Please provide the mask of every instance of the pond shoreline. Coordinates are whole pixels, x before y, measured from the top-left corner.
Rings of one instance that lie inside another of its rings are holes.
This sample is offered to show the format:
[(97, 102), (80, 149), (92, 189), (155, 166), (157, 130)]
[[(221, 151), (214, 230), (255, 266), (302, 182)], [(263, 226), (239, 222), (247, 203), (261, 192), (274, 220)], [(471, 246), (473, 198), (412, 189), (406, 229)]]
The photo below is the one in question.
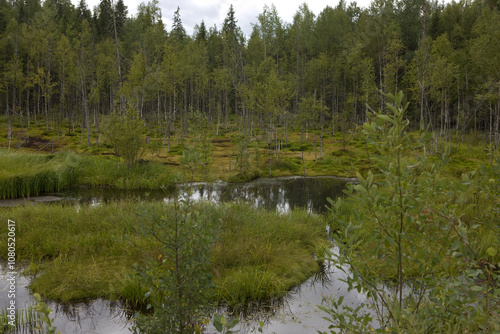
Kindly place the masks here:
[[(99, 187), (81, 184), (79, 185), (75, 185), (59, 192), (47, 192), (46, 195), (21, 197), (15, 198), (0, 199), (0, 207), (13, 207), (21, 205), (55, 202), (67, 199), (58, 195), (73, 190), (83, 189), (88, 190), (95, 189), (125, 191), (142, 191), (146, 192), (157, 191), (163, 191), (163, 188), (149, 189), (138, 188), (136, 189), (122, 189), (118, 187)], [(307, 176), (293, 175), (295, 176), (261, 177), (248, 182), (226, 182), (221, 180), (217, 180), (213, 182), (192, 182), (174, 183), (175, 187), (190, 186), (215, 185), (253, 185), (275, 181), (307, 179), (329, 179), (342, 181), (348, 183), (358, 183), (358, 179), (331, 175), (317, 176)]]
[[(247, 223), (249, 227), (261, 223), (253, 232), (244, 232), (241, 236), (266, 236), (262, 247), (254, 241), (239, 238), (235, 241), (238, 245), (221, 252), (217, 256), (224, 262), (240, 248), (253, 251), (242, 251), (247, 257), (257, 250), (270, 248), (268, 238), (281, 238), (284, 233), (304, 241), (303, 234), (310, 233), (313, 226), (310, 219), (317, 220), (318, 236), (324, 233), (323, 219), (316, 215), (309, 215), (305, 210), (314, 213), (325, 209), (325, 198), (341, 196), (346, 180), (334, 176), (320, 177), (287, 176), (272, 178), (260, 178), (246, 184), (219, 182), (209, 184), (197, 182), (180, 184), (177, 191), (183, 196), (188, 193), (195, 196), (193, 202), (206, 200), (213, 203), (220, 203), (221, 212), (234, 212), (221, 220), (233, 224), (226, 231), (240, 231)], [(20, 205), (58, 198), (61, 204), (39, 206), (35, 205), (8, 209), (9, 215), (34, 228), (45, 226), (45, 221), (50, 221), (54, 229), (41, 239), (48, 240), (71, 226), (71, 236), (96, 234), (98, 243), (111, 247), (115, 244), (99, 239), (108, 237), (116, 229), (122, 231), (133, 230), (137, 219), (125, 217), (135, 212), (138, 206), (137, 197), (143, 202), (155, 202), (159, 209), (162, 205), (161, 201), (167, 201), (165, 192), (158, 191), (146, 196), (147, 191), (139, 192), (121, 191), (109, 189), (82, 187), (73, 187), (73, 193), (61, 192), (47, 197), (39, 196), (36, 201), (30, 202), (19, 200)], [(282, 307), (274, 306), (271, 313), (264, 316), (261, 310), (250, 318), (263, 317), (270, 320), (263, 333), (308, 333), (315, 329), (328, 328), (319, 324), (322, 314), (315, 306), (321, 303), (323, 294), (328, 295), (336, 293), (311, 278), (314, 270), (310, 271), (314, 259), (308, 259), (310, 254), (323, 247), (320, 239), (316, 239), (301, 254), (287, 249), (280, 250), (279, 245), (296, 245), (292, 240), (276, 243), (276, 250), (263, 257), (259, 256), (251, 261), (262, 260), (267, 257), (271, 261), (277, 253), (288, 254), (287, 259), (281, 260), (269, 266), (279, 271), (293, 266), (294, 275), (298, 275), (299, 270), (304, 273), (301, 277), (294, 278), (296, 283), (287, 283), (289, 291)], [(71, 262), (59, 263), (57, 268), (51, 268), (50, 263), (43, 269), (45, 273), (55, 270), (52, 276), (59, 281), (61, 274), (80, 270)], [(104, 272), (114, 263), (116, 258), (104, 259), (96, 259), (104, 265), (97, 268), (95, 260), (82, 262), (85, 266), (81, 271), (89, 273), (98, 269)], [(55, 252), (72, 254), (77, 239)], [(255, 206), (238, 204), (232, 209), (223, 202), (246, 200)], [(248, 271), (227, 268), (223, 274), (240, 276)], [(289, 230), (292, 226), (288, 216), (295, 216), (301, 215), (296, 223), (294, 233)], [(55, 239), (60, 240), (51, 247), (61, 248), (60, 242), (67, 238), (62, 234)], [(235, 280), (227, 275), (229, 281), (220, 284), (228, 289)], [(28, 244), (33, 244), (27, 237), (19, 235), (20, 240)], [(86, 212), (84, 220), (75, 219), (79, 212)], [(246, 325), (242, 324), (242, 330), (246, 326), (255, 326), (255, 322), (247, 321)], [(255, 277), (275, 277), (276, 273), (263, 276), (257, 273)], [(275, 215), (274, 209), (291, 215)], [(44, 285), (40, 281), (33, 286), (35, 290)], [(296, 259), (287, 264), (292, 253), (296, 255)], [(47, 276), (47, 284), (56, 284)], [(85, 200), (78, 196), (89, 196), (90, 200)], [(274, 224), (280, 230), (273, 230), (270, 226)], [(63, 299), (72, 297), (68, 291)], [(44, 289), (50, 292), (51, 288), (46, 284)], [(104, 233), (97, 233), (96, 229), (103, 229)], [(266, 304), (257, 304), (265, 310)], [(101, 277), (100, 272), (91, 276)], [(300, 206), (304, 210), (292, 210)], [(121, 228), (119, 224), (129, 224)], [(239, 262), (234, 259), (229, 262)], [(64, 286), (64, 281), (58, 285)], [(123, 290), (117, 288), (117, 293)], [(54, 217), (46, 220), (45, 217)], [(57, 307), (58, 303), (52, 303)]]

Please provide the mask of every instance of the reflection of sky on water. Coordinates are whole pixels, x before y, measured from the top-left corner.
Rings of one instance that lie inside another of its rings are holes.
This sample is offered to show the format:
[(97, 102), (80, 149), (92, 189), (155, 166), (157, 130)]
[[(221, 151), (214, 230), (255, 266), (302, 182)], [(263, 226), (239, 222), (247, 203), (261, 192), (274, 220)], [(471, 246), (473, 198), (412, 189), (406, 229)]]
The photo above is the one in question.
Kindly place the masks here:
[[(321, 213), (326, 211), (327, 197), (334, 198), (342, 195), (346, 181), (333, 178), (311, 178), (292, 177), (273, 179), (260, 179), (244, 184), (232, 184), (221, 182), (211, 184), (193, 183), (178, 186), (178, 199), (197, 201), (209, 201), (214, 203), (234, 201), (246, 201), (258, 207), (282, 213), (290, 212), (294, 208), (300, 207), (310, 212)], [(339, 281), (346, 274), (330, 268), (326, 274), (331, 281), (330, 285), (324, 285), (311, 278), (292, 291), (288, 299), (276, 305), (272, 314), (257, 313), (253, 316), (268, 320), (263, 333), (299, 334), (308, 333), (316, 333), (316, 330), (327, 330), (329, 324), (322, 317), (326, 315), (315, 306), (321, 304), (323, 295), (346, 296), (345, 304), (352, 306), (365, 300), (364, 295), (351, 292), (348, 297), (346, 284)], [(118, 305), (105, 300), (98, 300), (83, 304), (73, 304), (65, 305), (49, 302), (57, 329), (63, 333), (106, 333), (113, 334), (130, 333), (130, 323), (123, 309)], [(163, 191), (121, 191), (114, 189), (78, 188), (54, 195), (65, 199), (79, 209), (83, 205), (94, 207), (121, 199), (160, 200), (171, 202), (176, 194)], [(18, 305), (28, 305), (33, 303), (33, 299), (27, 287), (29, 280), (25, 277), (18, 277)], [(247, 320), (239, 326), (243, 333), (248, 333), (257, 323)], [(5, 305), (4, 296), (5, 278), (0, 277), (0, 306)], [(215, 333), (209, 328), (208, 333)]]
[[(177, 196), (179, 200), (201, 201), (208, 201), (214, 203), (234, 201), (243, 201), (252, 203), (257, 207), (273, 210), (281, 213), (290, 211), (295, 208), (299, 207), (313, 213), (322, 213), (326, 211), (327, 197), (336, 198), (342, 195), (346, 181), (341, 179), (324, 177), (288, 177), (271, 179), (261, 178), (248, 183), (227, 183), (223, 182), (209, 183), (188, 183), (177, 186)], [(170, 203), (175, 197), (175, 191), (153, 190), (124, 190), (93, 188), (77, 188), (56, 195), (60, 196), (69, 201), (73, 201), (91, 206), (97, 206), (101, 203), (107, 203), (124, 199), (130, 199), (147, 201), (152, 200), (162, 200)]]
[[(245, 201), (253, 204), (257, 207), (265, 208), (269, 210), (275, 210), (281, 213), (289, 212), (294, 208), (299, 207), (314, 213), (322, 213), (326, 211), (327, 197), (334, 198), (342, 195), (342, 191), (345, 186), (345, 181), (331, 178), (297, 178), (286, 178), (276, 181), (276, 179), (259, 179), (250, 183), (240, 184), (217, 183), (213, 184), (195, 183), (183, 185), (179, 186), (179, 197), (184, 200), (199, 201), (201, 200), (215, 203), (233, 201)], [(167, 203), (172, 200), (172, 195), (164, 199)]]
[[(46, 303), (51, 309), (50, 317), (54, 320), (57, 331), (65, 334), (78, 333), (120, 334), (125, 333), (130, 333), (127, 315), (120, 303), (115, 303), (103, 299), (99, 299), (88, 303), (83, 303), (61, 304), (49, 301)], [(18, 312), (29, 309), (36, 302), (28, 287), (30, 279), (18, 273), (16, 279), (15, 305)], [(7, 276), (5, 262), (0, 262), (0, 310), (4, 310), (9, 304), (11, 299), (8, 296), (8, 289)], [(17, 270), (21, 270), (20, 265)]]

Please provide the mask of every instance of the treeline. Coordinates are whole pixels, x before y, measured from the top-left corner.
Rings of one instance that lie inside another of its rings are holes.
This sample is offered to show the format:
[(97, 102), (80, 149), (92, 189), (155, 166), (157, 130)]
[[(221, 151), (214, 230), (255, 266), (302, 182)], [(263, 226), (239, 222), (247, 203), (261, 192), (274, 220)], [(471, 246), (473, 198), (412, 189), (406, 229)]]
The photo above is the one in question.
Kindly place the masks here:
[(135, 112), (151, 127), (159, 127), (168, 139), (174, 133), (188, 133), (190, 114), (196, 111), (204, 114), (215, 134), (230, 126), (237, 126), (247, 138), (264, 134), (269, 142), (285, 138), (291, 126), (321, 144), (324, 135), (340, 131), (346, 133), (367, 119), (368, 105), (383, 110), (385, 97), (381, 92), (395, 93), (403, 89), (412, 103), (410, 115), (413, 127), (425, 126), (444, 138), (451, 140), (453, 134), (461, 136), (471, 131), (481, 131), (489, 144), (495, 146), (499, 144), (500, 94), (500, 0), (461, 1), (448, 4), (423, 0), (374, 0), (368, 8), (359, 8), (355, 3), (348, 6), (342, 1), (335, 8), (327, 7), (316, 17), (305, 3), (299, 7), (291, 23), (283, 22), (274, 6), (266, 6), (257, 18), (250, 36), (244, 36), (231, 6), (224, 21), (219, 25), (208, 28), (202, 20), (195, 28), (192, 36), (188, 36), (183, 26), (179, 7), (173, 15), (173, 27), (165, 27), (157, 0), (139, 5), (136, 17), (130, 17), (123, 1), (102, 0), (92, 13), (83, 0), (76, 7), (68, 0), (0, 0), (0, 105), (7, 120), (9, 142), (12, 137), (12, 121), (29, 128), (30, 122), (45, 119), (46, 127), (61, 133), (79, 130), (87, 133), (87, 144), (91, 145), (91, 134), (101, 134), (103, 114)]

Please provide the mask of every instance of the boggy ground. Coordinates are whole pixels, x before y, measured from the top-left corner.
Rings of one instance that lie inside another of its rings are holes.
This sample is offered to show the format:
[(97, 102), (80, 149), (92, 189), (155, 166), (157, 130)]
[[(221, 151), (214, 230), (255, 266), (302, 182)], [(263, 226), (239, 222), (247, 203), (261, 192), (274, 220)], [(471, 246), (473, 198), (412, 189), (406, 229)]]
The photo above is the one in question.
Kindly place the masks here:
[[(90, 148), (86, 143), (86, 135), (77, 128), (73, 131), (49, 131), (43, 122), (31, 123), (29, 130), (14, 125), (11, 151), (7, 155), (6, 123), (0, 123), (0, 147), (0, 198), (11, 198), (41, 194), (47, 191), (56, 191), (74, 184), (127, 189), (158, 189), (176, 182), (191, 181), (221, 180), (232, 182), (244, 182), (260, 176), (277, 176), (304, 175), (304, 169), (307, 176), (331, 175), (353, 178), (358, 172), (364, 175), (373, 168), (370, 156), (374, 153), (359, 130), (342, 136), (341, 132), (325, 135), (323, 139), (323, 156), (321, 156), (318, 137), (310, 133), (301, 139), (299, 129), (289, 132), (279, 152), (269, 150), (266, 140), (260, 135), (254, 135), (249, 142), (245, 155), (248, 162), (245, 168), (241, 166), (241, 151), (238, 146), (242, 135), (232, 127), (222, 130), (220, 134), (212, 138), (213, 156), (208, 171), (196, 168), (193, 175), (181, 161), (186, 145), (192, 144), (190, 137), (172, 136), (169, 150), (166, 139), (158, 137), (159, 129), (152, 129), (143, 133), (143, 139), (150, 138), (139, 161), (133, 167), (123, 164), (106, 141), (105, 135), (92, 134)], [(446, 152), (450, 158), (444, 169), (445, 173), (454, 177), (475, 169), (480, 163), (488, 161), (489, 157), (480, 134), (470, 134), (449, 142), (429, 143), (424, 152), (431, 157), (438, 159), (441, 153)], [(405, 158), (411, 160), (420, 154), (424, 154), (423, 150)]]
[[(144, 295), (147, 290), (135, 276), (134, 264), (142, 265), (148, 260), (159, 260), (159, 250), (154, 238), (143, 233), (143, 228), (149, 218), (138, 213), (143, 211), (145, 204), (134, 200), (96, 206), (66, 206), (59, 203), (0, 209), (0, 218), (3, 222), (9, 219), (16, 221), (16, 249), (17, 261), (26, 265), (25, 274), (32, 276), (31, 288), (45, 297), (60, 301), (75, 301), (100, 297), (112, 299), (123, 299), (133, 304), (145, 302)], [(319, 269), (315, 254), (320, 256), (328, 247), (324, 218), (297, 209), (289, 214), (278, 214), (255, 208), (248, 204), (234, 203), (219, 204), (195, 203), (189, 209), (199, 213), (203, 222), (216, 224), (215, 241), (211, 248), (211, 264), (215, 287), (213, 297), (215, 302), (239, 305), (251, 301), (267, 300), (281, 297), (292, 287), (301, 283)], [(147, 203), (149, 212), (157, 211), (173, 213), (176, 209), (171, 204), (166, 210), (163, 202)], [(7, 254), (6, 243), (0, 245), (0, 254)], [(1, 224), (0, 233), (7, 234), (7, 224)]]

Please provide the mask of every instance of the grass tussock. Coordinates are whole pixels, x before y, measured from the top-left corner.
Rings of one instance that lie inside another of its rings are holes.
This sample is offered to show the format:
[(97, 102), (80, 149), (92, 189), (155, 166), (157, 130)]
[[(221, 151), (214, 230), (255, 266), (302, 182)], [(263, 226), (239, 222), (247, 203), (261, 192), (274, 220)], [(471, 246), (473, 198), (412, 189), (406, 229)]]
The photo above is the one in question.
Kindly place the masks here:
[(0, 196), (2, 199), (19, 197), (36, 196), (45, 192), (58, 191), (69, 187), (75, 183), (77, 175), (76, 169), (82, 158), (71, 152), (62, 152), (55, 154), (8, 153), (4, 150), (0, 150)]
[(213, 250), (213, 259), (218, 288), (216, 292), (219, 300), (224, 301), (231, 305), (242, 304), (248, 301), (262, 300), (281, 297), (292, 287), (302, 282), (317, 270), (318, 266), (313, 255), (316, 245), (325, 239), (324, 224), (320, 217), (296, 209), (290, 214), (283, 215), (257, 209), (245, 204), (228, 204), (224, 206), (225, 214), (224, 225), (219, 242), (215, 246)]
[(71, 152), (61, 152), (53, 154), (9, 153), (0, 149), (0, 198), (4, 199), (9, 198), (36, 196), (48, 192), (56, 192), (75, 185), (84, 185), (98, 187), (111, 187), (121, 189), (157, 189), (170, 186), (176, 181), (182, 179), (182, 174), (178, 172), (172, 172), (171, 168), (157, 162), (141, 162), (134, 165), (127, 165), (112, 159), (96, 156), (80, 156)]
[(157, 162), (141, 162), (131, 166), (117, 162), (116, 158), (94, 157), (85, 157), (79, 167), (78, 172), (78, 183), (84, 185), (98, 187), (112, 187), (120, 189), (158, 189), (165, 186), (170, 186), (177, 180), (182, 178), (182, 174), (172, 172), (171, 168)]
[[(153, 240), (141, 233), (143, 218), (137, 214), (143, 204), (131, 201), (95, 206), (64, 206), (60, 204), (29, 206), (4, 209), (0, 211), (0, 220), (10, 219), (16, 221), (16, 250), (18, 261), (30, 264), (26, 272), (33, 276), (31, 288), (45, 297), (62, 301), (73, 301), (101, 297), (114, 299), (121, 298), (135, 304), (144, 302), (144, 287), (133, 279), (135, 263), (140, 264), (147, 259), (157, 259), (158, 252)], [(212, 250), (213, 271), (216, 286), (215, 295), (216, 301), (234, 305), (252, 301), (281, 297), (292, 287), (302, 282), (319, 268), (313, 253), (325, 239), (324, 223), (320, 217), (297, 210), (289, 214), (278, 214), (255, 208), (248, 204), (234, 203), (216, 205), (207, 203), (197, 203), (193, 206), (205, 220), (211, 220), (220, 226)], [(158, 212), (172, 214), (174, 208), (159, 202), (148, 205)], [(6, 244), (0, 244), (0, 254), (7, 254)], [(7, 224), (0, 226), (0, 233), (7, 233)]]

